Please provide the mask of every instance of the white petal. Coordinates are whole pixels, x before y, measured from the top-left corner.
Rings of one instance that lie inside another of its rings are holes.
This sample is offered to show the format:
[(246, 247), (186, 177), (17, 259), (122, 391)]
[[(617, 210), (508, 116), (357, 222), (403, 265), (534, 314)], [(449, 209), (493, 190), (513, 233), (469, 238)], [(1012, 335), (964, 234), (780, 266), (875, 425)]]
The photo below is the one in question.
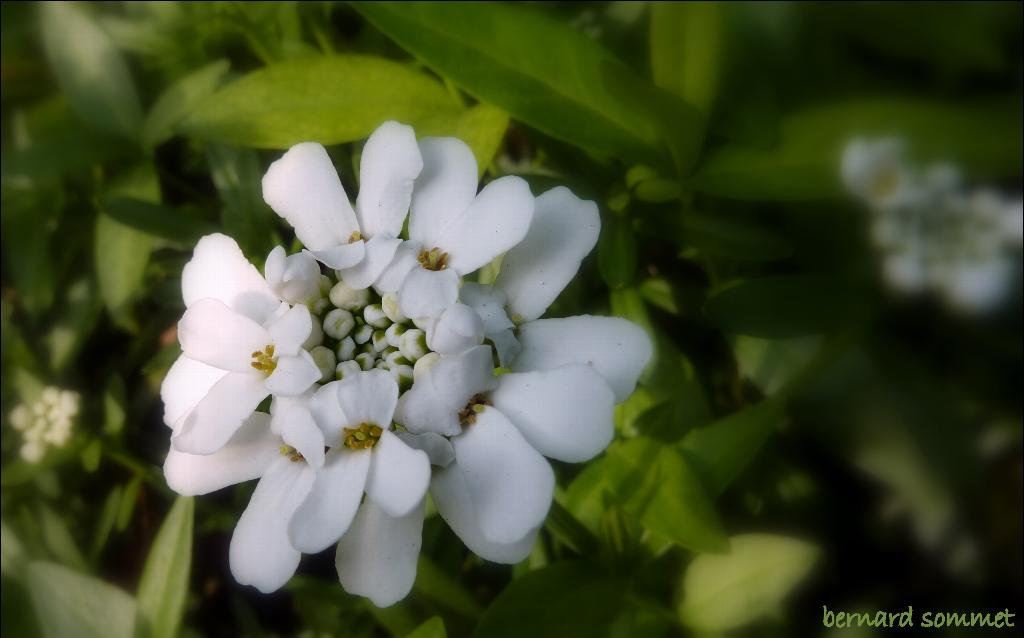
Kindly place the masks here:
[(392, 518), (368, 499), (360, 508), (351, 526), (339, 542), (336, 555), (336, 567), (341, 584), (347, 593), (367, 597), (378, 607), (387, 607), (403, 599), (411, 590), (415, 580), (417, 563), (422, 540), (422, 527), (425, 509), (421, 503), (403, 518)]
[(317, 293), (320, 279), (320, 269), (314, 257), (307, 251), (302, 252), (287, 256), (283, 247), (277, 245), (269, 254), (265, 263), (264, 271), (267, 282), (280, 299), (293, 304), (305, 302)]
[(307, 407), (296, 400), (275, 411), (272, 417), (274, 424), (273, 431), (278, 432), (285, 443), (293, 448), (306, 459), (307, 464), (316, 469), (323, 465), (325, 455), (324, 451), (325, 443), (323, 433), (315, 422)]
[(383, 271), (377, 279), (374, 288), (381, 294), (398, 292), (408, 273), (414, 268), (418, 266), (418, 256), (421, 251), (420, 245), (413, 241), (403, 241), (396, 250), (391, 262)]
[(205, 397), (215, 383), (226, 375), (226, 371), (189, 358), (182, 353), (168, 371), (162, 382), (160, 392), (164, 407), (164, 423), (172, 428)]
[(603, 376), (615, 393), (617, 402), (625, 401), (633, 391), (639, 377), (652, 355), (652, 345), (645, 331), (635, 324), (622, 318), (584, 315), (557, 319), (543, 319), (520, 325), (519, 340), (523, 349), (512, 365), (513, 371), (547, 370), (571, 363), (584, 363), (590, 365)]
[(465, 282), (459, 289), (459, 300), (475, 310), (483, 322), (485, 334), (495, 333), (514, 327), (505, 310), (507, 298), (504, 292), (498, 287), (471, 282)]
[(317, 143), (305, 142), (293, 146), (279, 159), (272, 163), (262, 181), (263, 196), (266, 203), (293, 226), (300, 241), (311, 250), (320, 250), (346, 243), (353, 232), (358, 230), (356, 217), (332, 163), (324, 147)]
[(477, 513), (484, 537), (493, 542), (505, 544), (515, 542), (543, 523), (553, 498), (554, 476), (551, 466), (523, 437), (511, 422), (499, 411), (491, 407), (487, 407), (476, 415), (475, 423), (465, 428), (463, 434), (452, 439), (456, 460), (452, 467), (458, 467), (464, 473), (472, 502)]
[(424, 167), (416, 180), (412, 197), (409, 224), (409, 238), (418, 242), (426, 249), (439, 246), (451, 222), (467, 209), (477, 193), (478, 174), (476, 160), (470, 148), (458, 138), (436, 138), (428, 137), (421, 140), (419, 144)]
[(345, 415), (342, 411), (337, 392), (340, 381), (332, 381), (315, 390), (307, 405), (315, 421), (325, 436), (325, 442), (328, 447), (335, 447), (339, 445), (342, 439), (343, 427), (348, 425)]
[(307, 308), (303, 305), (296, 305), (266, 326), (275, 347), (275, 354), (279, 356), (295, 355), (299, 350), (303, 342), (308, 338), (312, 328), (312, 318)]
[(1019, 265), (1015, 265), (1011, 260), (995, 258), (985, 262), (960, 264), (950, 270), (943, 284), (943, 294), (950, 304), (967, 313), (984, 313), (998, 307), (1006, 296), (1019, 270)]
[(504, 176), (487, 184), (468, 208), (445, 227), (436, 245), (449, 253), (448, 266), (461, 274), (468, 274), (487, 264), (522, 241), (529, 229), (534, 211), (534, 198), (526, 181), (516, 176)]
[(262, 326), (245, 316), (232, 310), (221, 301), (211, 298), (198, 300), (187, 308), (178, 325), (178, 337), (185, 355), (191, 358), (221, 369), (239, 372), (252, 372), (252, 352), (262, 350), (273, 342), (270, 334)]
[(363, 148), (360, 164), (360, 189), (356, 202), (356, 212), (363, 235), (367, 237), (374, 237), (380, 234), (395, 237), (401, 232), (405, 218), (409, 210), (414, 181), (423, 168), (423, 162), (412, 127), (389, 121), (382, 124), (371, 134)]
[(362, 261), (350, 268), (343, 269), (339, 271), (340, 276), (349, 287), (358, 290), (367, 288), (373, 284), (391, 263), (397, 249), (403, 241), (399, 239), (384, 234), (375, 236), (365, 243), (365, 255)]
[(583, 259), (595, 247), (600, 231), (600, 219), (595, 202), (578, 199), (567, 187), (557, 187), (537, 197), (533, 219), (526, 237), (505, 255), (495, 286), (502, 288), (507, 294), (509, 311), (527, 321), (539, 318), (576, 274)]
[(458, 274), (451, 268), (438, 271), (433, 271), (417, 266), (409, 271), (399, 291), (399, 302), (402, 313), (409, 318), (435, 318), (458, 299)]
[(427, 333), (427, 342), (431, 350), (443, 354), (456, 354), (481, 343), (484, 335), (484, 325), (479, 315), (467, 305), (460, 303), (454, 303), (447, 308), (430, 327)]
[(278, 357), (276, 367), (271, 375), (266, 378), (265, 386), (268, 392), (276, 395), (295, 396), (307, 391), (321, 377), (321, 373), (308, 351), (301, 350), (297, 356), (284, 356)]
[(279, 300), (255, 267), (247, 261), (237, 244), (232, 238), (219, 233), (203, 236), (196, 245), (192, 258), (184, 267), (182, 273), (182, 292), (184, 302), (187, 308), (199, 300), (209, 298), (218, 299), (237, 312), (244, 314), (258, 323), (262, 323), (278, 306)]
[(236, 526), (230, 543), (229, 554), (230, 568), (237, 582), (244, 585), (252, 585), (265, 594), (275, 591), (286, 583), (294, 573), (300, 560), (300, 553), (291, 546), (287, 533), (289, 520), (310, 491), (315, 478), (315, 471), (303, 462), (292, 462), (286, 457), (281, 457), (265, 471)]
[(337, 383), (337, 396), (347, 427), (356, 427), (363, 423), (375, 424), (386, 430), (391, 424), (398, 396), (398, 386), (396, 381), (387, 371), (377, 369), (349, 375)]
[(303, 503), (296, 511), (289, 524), (289, 537), (294, 548), (304, 553), (315, 553), (321, 551), (337, 541), (349, 527), (362, 499), (364, 487), (371, 462), (371, 452), (367, 450), (354, 451), (344, 447), (337, 447), (328, 452), (323, 466), (317, 472), (313, 487)]
[(500, 365), (507, 368), (511, 367), (512, 363), (523, 349), (511, 328), (494, 333), (490, 333), (485, 336), (492, 342), (497, 353)]
[(428, 487), (430, 474), (430, 463), (426, 453), (420, 450), (411, 448), (389, 431), (385, 430), (372, 450), (373, 459), (366, 485), (366, 495), (385, 511), (389, 516), (400, 517), (405, 515), (422, 500)]
[(406, 431), (396, 431), (395, 435), (412, 448), (425, 451), (432, 466), (446, 467), (451, 464), (454, 459), (454, 450), (449, 439), (433, 432), (428, 432), (421, 434), (416, 434)]
[(229, 373), (212, 386), (208, 394), (180, 422), (174, 430), (178, 433), (172, 438), (176, 450), (192, 454), (211, 454), (224, 446), (268, 394), (261, 374), (239, 373)]
[(594, 457), (608, 446), (614, 435), (614, 394), (602, 377), (589, 366), (582, 364), (571, 364), (551, 370), (506, 374), (498, 377), (498, 386), (490, 395), (494, 407), (500, 411), (516, 426), (533, 448), (545, 456), (567, 462), (582, 462)]
[(466, 477), (458, 465), (452, 465), (445, 469), (435, 469), (432, 474), (430, 492), (439, 513), (455, 533), (469, 549), (484, 559), (498, 563), (515, 564), (525, 559), (530, 553), (534, 545), (539, 528), (533, 529), (522, 538), (512, 543), (495, 543), (486, 539), (480, 527), (479, 517), (471, 499)]
[(355, 266), (365, 257), (366, 247), (366, 242), (359, 240), (358, 241), (342, 243), (334, 246), (310, 251), (318, 260), (333, 269), (346, 269)]
[(461, 431), (458, 414), (474, 395), (494, 389), (496, 382), (493, 373), (493, 365), (490, 347), (480, 345), (458, 354), (442, 356), (399, 400), (394, 419), (413, 433), (433, 432), (447, 436), (454, 436)]
[(253, 413), (222, 449), (208, 455), (194, 455), (181, 452), (171, 447), (165, 460), (163, 468), (168, 486), (177, 493), (185, 496), (202, 495), (225, 487), (257, 478), (280, 456), (279, 448), (281, 439), (270, 430), (269, 416), (263, 413)]

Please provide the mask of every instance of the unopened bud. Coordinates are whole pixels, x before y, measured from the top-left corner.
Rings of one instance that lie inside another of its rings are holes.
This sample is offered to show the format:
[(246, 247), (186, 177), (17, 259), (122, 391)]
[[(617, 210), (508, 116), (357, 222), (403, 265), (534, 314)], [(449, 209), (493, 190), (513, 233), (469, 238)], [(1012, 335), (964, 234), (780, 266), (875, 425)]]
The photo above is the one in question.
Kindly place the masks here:
[(363, 307), (369, 302), (370, 294), (368, 289), (356, 290), (350, 287), (343, 282), (339, 282), (331, 288), (329, 295), (331, 303), (338, 308), (349, 310), (357, 310)]
[(383, 295), (381, 305), (383, 311), (388, 318), (393, 322), (397, 323), (406, 321), (408, 319), (401, 311), (397, 294), (392, 292)]
[(440, 354), (433, 352), (431, 352), (418, 359), (413, 366), (413, 374), (414, 380), (418, 380), (423, 377), (431, 367), (440, 361)]
[(401, 351), (409, 360), (414, 361), (422, 357), (429, 352), (424, 331), (417, 328), (407, 330), (403, 335), (401, 335), (399, 347)]
[(414, 370), (412, 366), (406, 365), (393, 365), (389, 367), (389, 371), (398, 384), (400, 392), (404, 392), (411, 387), (414, 381)]
[(326, 334), (334, 339), (343, 339), (350, 333), (355, 326), (355, 321), (351, 312), (339, 308), (335, 308), (328, 313), (324, 319), (323, 324), (323, 329)]
[(361, 370), (360, 364), (353, 360), (347, 360), (337, 364), (335, 372), (335, 376), (339, 380), (356, 373), (360, 372)]
[(334, 372), (336, 367), (336, 360), (335, 353), (330, 349), (324, 346), (316, 346), (310, 350), (310, 354), (314, 362), (321, 373), (321, 377), (320, 381), (325, 382), (329, 380)]
[(365, 324), (362, 325), (354, 332), (353, 337), (357, 344), (364, 344), (370, 341), (373, 335), (374, 327)]
[(324, 334), (321, 323), (315, 320), (311, 322), (311, 328), (310, 335), (302, 345), (303, 348), (309, 350), (322, 344), (324, 336)]
[(376, 360), (373, 354), (365, 352), (359, 354), (354, 358), (362, 370), (371, 370), (375, 364)]
[(396, 348), (400, 347), (400, 338), (408, 329), (408, 327), (399, 323), (394, 323), (385, 330), (385, 335), (389, 345)]
[(378, 329), (373, 332), (372, 337), (372, 344), (375, 351), (379, 353), (384, 351), (389, 346), (384, 330)]
[(377, 328), (386, 328), (390, 322), (383, 310), (380, 304), (370, 304), (365, 307), (363, 311), (363, 316), (367, 324)]
[(347, 336), (339, 342), (336, 350), (337, 360), (340, 362), (349, 361), (353, 359), (356, 353), (356, 345), (351, 336)]

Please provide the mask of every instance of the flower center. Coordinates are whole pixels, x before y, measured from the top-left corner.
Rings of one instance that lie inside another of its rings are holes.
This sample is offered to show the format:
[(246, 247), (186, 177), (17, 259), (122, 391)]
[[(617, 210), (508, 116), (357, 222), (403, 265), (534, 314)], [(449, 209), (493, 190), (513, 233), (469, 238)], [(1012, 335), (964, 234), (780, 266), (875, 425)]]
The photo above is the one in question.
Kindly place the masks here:
[(894, 170), (890, 170), (878, 176), (871, 185), (870, 189), (873, 196), (879, 198), (886, 197), (894, 193), (900, 185), (900, 176), (898, 172)]
[(357, 428), (343, 428), (343, 433), (342, 440), (344, 445), (349, 448), (354, 450), (363, 449), (370, 449), (376, 444), (382, 434), (383, 429), (375, 424), (371, 423), (361, 423)]
[(459, 420), (461, 425), (465, 426), (474, 424), (478, 414), (484, 410), (485, 406), (492, 405), (491, 401), (482, 394), (477, 394), (470, 398), (467, 404), (459, 413)]
[(304, 461), (304, 457), (294, 447), (287, 445), (282, 445), (279, 449), (282, 456), (286, 456), (291, 462), (295, 462)]
[(362, 238), (361, 232), (358, 230), (354, 230), (351, 234), (348, 240), (348, 243), (354, 243), (361, 240)]
[(435, 247), (428, 250), (424, 250), (419, 254), (418, 259), (421, 266), (427, 270), (438, 271), (443, 270), (447, 267), (448, 253), (442, 252), (440, 248)]
[(263, 351), (254, 351), (251, 355), (252, 359), (251, 366), (255, 369), (270, 375), (276, 369), (277, 359), (274, 355), (275, 347), (272, 343), (265, 347)]

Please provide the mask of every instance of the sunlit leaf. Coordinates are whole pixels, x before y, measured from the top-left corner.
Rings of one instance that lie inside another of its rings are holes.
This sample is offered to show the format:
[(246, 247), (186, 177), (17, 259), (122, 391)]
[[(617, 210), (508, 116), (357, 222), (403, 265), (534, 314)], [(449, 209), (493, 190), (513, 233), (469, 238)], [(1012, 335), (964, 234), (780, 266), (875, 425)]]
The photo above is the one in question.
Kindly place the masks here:
[(246, 147), (285, 149), (301, 141), (315, 141), (327, 145), (353, 141), (366, 137), (385, 120), (396, 120), (413, 125), (446, 112), (456, 116), (460, 109), (447, 90), (438, 81), (408, 66), (382, 58), (365, 55), (338, 55), (280, 62), (252, 72), (229, 84), (202, 102), (182, 124), (182, 130), (189, 135)]
[(412, 632), (407, 635), (406, 638), (447, 638), (447, 633), (445, 629), (444, 623), (441, 617), (435, 616), (426, 621)]
[(692, 140), (697, 123), (691, 110), (680, 104), (666, 105), (666, 94), (645, 82), (604, 48), (577, 31), (523, 5), (435, 2), (404, 5), (358, 3), (354, 5), (370, 22), (411, 53), (479, 99), (497, 105), (515, 117), (549, 135), (606, 156), (664, 163), (666, 142), (675, 140), (664, 135), (669, 122), (678, 130), (680, 139)]
[(192, 554), (194, 499), (190, 497), (178, 497), (161, 526), (149, 551), (138, 588), (138, 608), (149, 638), (174, 638), (181, 624), (187, 598)]
[(63, 310), (54, 326), (46, 336), (50, 354), (50, 366), (56, 371), (61, 371), (70, 361), (85, 339), (89, 337), (102, 306), (102, 302), (96, 292), (96, 285), (91, 278), (86, 277), (77, 280), (68, 287), (63, 304)]
[(86, 638), (131, 638), (134, 634), (136, 618), (136, 601), (122, 590), (96, 578), (79, 573), (58, 564), (38, 561), (28, 564), (27, 570), (29, 591), (44, 638), (64, 638), (71, 636)]
[(681, 600), (678, 607), (680, 619), (691, 628), (701, 631), (722, 631), (743, 626), (776, 611), (785, 598), (809, 573), (819, 554), (819, 549), (814, 545), (801, 540), (776, 535), (760, 534), (744, 534), (729, 539), (730, 552), (719, 555), (703, 554), (696, 557), (685, 572)]
[(40, 7), (44, 48), (61, 87), (79, 116), (85, 121), (100, 130), (131, 138), (137, 135), (142, 119), (140, 103), (126, 63), (110, 38), (96, 23), (81, 5), (70, 3), (43, 3)]
[(191, 246), (202, 236), (215, 230), (214, 226), (192, 214), (185, 211), (131, 197), (110, 197), (103, 202), (103, 211), (119, 223), (152, 236), (183, 246)]

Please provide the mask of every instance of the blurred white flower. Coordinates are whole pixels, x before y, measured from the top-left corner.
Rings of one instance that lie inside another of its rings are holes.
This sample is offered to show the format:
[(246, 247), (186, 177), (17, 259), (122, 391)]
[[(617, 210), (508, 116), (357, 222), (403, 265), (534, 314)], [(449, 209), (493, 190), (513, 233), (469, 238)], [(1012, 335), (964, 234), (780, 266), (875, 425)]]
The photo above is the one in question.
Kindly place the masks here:
[(341, 279), (352, 288), (362, 289), (374, 284), (391, 262), (401, 241), (397, 238), (403, 227), (415, 179), (424, 165), (412, 128), (395, 122), (384, 122), (368, 139), (363, 150), (360, 168), (360, 190), (354, 210), (323, 145), (312, 142), (296, 144), (270, 166), (262, 181), (263, 196), (268, 205), (293, 226), (300, 241), (324, 264), (339, 271)]
[(80, 397), (78, 393), (47, 385), (43, 390), (37, 400), (30, 404), (23, 403), (16, 406), (9, 416), (11, 426), (22, 434), (21, 458), (30, 463), (37, 463), (44, 457), (49, 448), (59, 448), (64, 446), (70, 438), (74, 421), (79, 411)]
[(1021, 199), (1010, 200), (989, 189), (967, 191), (957, 168), (947, 164), (935, 164), (922, 170), (905, 162), (902, 140), (888, 138), (877, 140), (853, 140), (844, 151), (841, 172), (847, 189), (867, 204), (872, 211), (871, 238), (880, 252), (883, 277), (893, 288), (908, 293), (935, 291), (951, 306), (965, 313), (984, 313), (1001, 304), (1016, 281), (1019, 272), (1023, 214)]

